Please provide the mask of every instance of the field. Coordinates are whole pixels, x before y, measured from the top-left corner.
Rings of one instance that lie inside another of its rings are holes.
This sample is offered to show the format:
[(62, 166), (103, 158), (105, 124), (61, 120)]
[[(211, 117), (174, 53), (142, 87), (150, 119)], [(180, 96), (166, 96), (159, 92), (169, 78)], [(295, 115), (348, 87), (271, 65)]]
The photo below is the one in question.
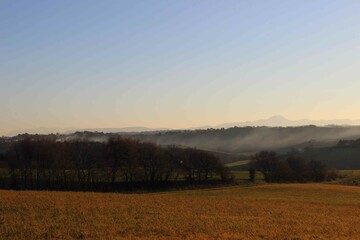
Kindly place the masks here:
[(0, 191), (0, 239), (121, 239), (128, 238), (135, 239), (139, 238), (156, 239), (227, 239), (360, 239), (360, 188), (356, 187), (327, 184), (280, 184), (272, 185), (244, 186), (218, 189), (146, 194), (124, 194), (57, 192), (11, 191)]
[(242, 160), (238, 161), (225, 164), (225, 166), (226, 166), (230, 168), (240, 166), (246, 165), (251, 161), (249, 160)]
[(335, 183), (341, 184), (343, 185), (360, 186), (360, 170), (341, 170), (340, 173), (342, 177), (336, 180)]

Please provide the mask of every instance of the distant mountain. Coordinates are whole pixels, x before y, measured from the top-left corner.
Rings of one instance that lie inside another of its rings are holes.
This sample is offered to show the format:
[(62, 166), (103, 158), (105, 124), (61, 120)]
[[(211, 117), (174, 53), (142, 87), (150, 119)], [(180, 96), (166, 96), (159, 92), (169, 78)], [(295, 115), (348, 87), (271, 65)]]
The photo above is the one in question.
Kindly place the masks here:
[(47, 128), (41, 127), (43, 128), (25, 129), (18, 130), (12, 131), (7, 133), (6, 136), (16, 136), (16, 135), (28, 133), (29, 134), (38, 134), (42, 135), (45, 134), (60, 133), (64, 133), (71, 130), (71, 128)]
[[(226, 128), (224, 129), (235, 127), (257, 127), (261, 126), (274, 127), (286, 127), (307, 126), (311, 125), (322, 126), (360, 126), (360, 119), (351, 120), (349, 119), (321, 120), (311, 120), (307, 119), (295, 120), (290, 120), (280, 115), (276, 115), (266, 119), (240, 122), (226, 123), (215, 126), (204, 126), (192, 128), (188, 128), (188, 130), (207, 129), (213, 128), (217, 129)], [(152, 128), (144, 127), (138, 126), (140, 127), (109, 128), (86, 128), (82, 129), (78, 128), (41, 128), (22, 130), (14, 131), (5, 135), (8, 136), (15, 136), (19, 134), (29, 133), (30, 134), (49, 134), (54, 133), (67, 134), (71, 134), (77, 132), (86, 132), (84, 131), (93, 132), (116, 133), (134, 133), (147, 132), (170, 131), (175, 129), (163, 128)]]
[(76, 132), (86, 132), (84, 131), (90, 132), (94, 132), (113, 133), (128, 133), (135, 132), (133, 133), (148, 132), (167, 131), (172, 129), (164, 128), (156, 128), (138, 127), (127, 127), (123, 128), (95, 128), (79, 129), (75, 129), (64, 132), (66, 134), (70, 134)]
[(43, 128), (29, 129), (13, 131), (6, 134), (6, 136), (15, 136), (19, 134), (25, 134), (23, 133), (34, 134), (50, 134), (54, 133), (67, 134), (71, 134), (77, 132), (93, 132), (114, 133), (134, 133), (147, 132), (166, 131), (171, 129), (165, 128), (158, 128), (136, 127), (126, 127), (124, 128), (86, 128), (82, 129), (76, 128)]
[(290, 120), (280, 115), (276, 115), (271, 117), (267, 119), (258, 120), (254, 121), (236, 122), (232, 123), (227, 123), (216, 126), (213, 128), (229, 128), (237, 126), (238, 127), (252, 126), (255, 127), (259, 126), (278, 127), (283, 127), (302, 126), (313, 125), (320, 126), (339, 125), (337, 126), (356, 125), (360, 125), (360, 119), (351, 120), (349, 119), (322, 120), (311, 120), (307, 119), (295, 120)]

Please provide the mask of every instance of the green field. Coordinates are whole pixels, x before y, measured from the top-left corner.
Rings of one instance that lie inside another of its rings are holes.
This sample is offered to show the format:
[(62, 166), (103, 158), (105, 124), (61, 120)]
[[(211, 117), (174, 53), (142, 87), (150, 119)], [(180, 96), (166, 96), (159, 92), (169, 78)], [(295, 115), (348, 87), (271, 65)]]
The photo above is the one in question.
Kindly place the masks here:
[(242, 161), (238, 161), (225, 164), (225, 166), (229, 167), (230, 168), (239, 166), (243, 166), (249, 163), (251, 161), (249, 160), (240, 160)]

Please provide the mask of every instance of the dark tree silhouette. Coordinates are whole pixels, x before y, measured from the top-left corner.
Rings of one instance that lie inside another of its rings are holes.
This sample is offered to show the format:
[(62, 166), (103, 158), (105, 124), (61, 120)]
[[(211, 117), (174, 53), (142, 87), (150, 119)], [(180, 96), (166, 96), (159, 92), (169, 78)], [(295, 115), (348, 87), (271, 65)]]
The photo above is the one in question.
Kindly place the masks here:
[[(327, 169), (321, 162), (313, 160), (309, 162), (302, 158), (294, 155), (289, 154), (287, 158), (278, 156), (275, 152), (267, 151), (262, 151), (252, 157), (252, 160), (250, 164), (250, 171), (254, 176), (256, 170), (260, 171), (265, 176), (265, 181), (270, 182), (307, 182), (312, 181), (317, 182), (325, 180), (327, 175)], [(253, 180), (255, 179), (251, 178)]]
[[(10, 142), (6, 151), (1, 153), (3, 157), (2, 163), (9, 173), (7, 179), (0, 179), (0, 186), (17, 189), (35, 189), (88, 190), (114, 191), (123, 189), (144, 188), (152, 189), (161, 186), (169, 186), (173, 183), (180, 184), (186, 184), (200, 182), (216, 181), (216, 175), (223, 180), (231, 179), (229, 170), (213, 155), (205, 151), (194, 149), (186, 149), (174, 146), (162, 147), (155, 144), (116, 136), (111, 137), (107, 142), (98, 142), (86, 140), (58, 141), (52, 136), (47, 137), (24, 135), (23, 138)], [(189, 181), (183, 181), (184, 177)]]

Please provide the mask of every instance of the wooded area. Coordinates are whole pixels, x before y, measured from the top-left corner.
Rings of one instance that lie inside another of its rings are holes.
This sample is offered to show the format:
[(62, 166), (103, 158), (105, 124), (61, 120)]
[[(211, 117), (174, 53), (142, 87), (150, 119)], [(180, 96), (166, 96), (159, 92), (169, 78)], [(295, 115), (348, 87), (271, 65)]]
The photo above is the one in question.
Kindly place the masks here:
[(18, 141), (3, 143), (5, 150), (2, 154), (0, 163), (2, 169), (6, 169), (7, 175), (0, 180), (1, 188), (20, 189), (72, 190), (115, 191), (139, 189), (155, 189), (177, 185), (189, 185), (187, 184), (227, 181), (231, 178), (231, 173), (216, 157), (206, 151), (190, 148), (182, 148), (174, 146), (161, 147), (153, 143), (143, 142), (121, 137), (112, 137), (106, 142), (82, 141), (78, 140), (61, 142), (51, 138), (36, 138), (26, 137)]

